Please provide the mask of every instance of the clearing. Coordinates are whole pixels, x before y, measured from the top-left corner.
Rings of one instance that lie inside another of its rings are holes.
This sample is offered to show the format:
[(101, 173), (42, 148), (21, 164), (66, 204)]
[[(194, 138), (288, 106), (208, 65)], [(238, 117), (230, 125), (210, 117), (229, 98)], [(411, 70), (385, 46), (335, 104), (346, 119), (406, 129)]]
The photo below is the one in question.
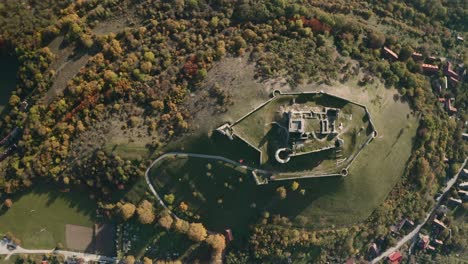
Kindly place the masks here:
[(87, 227), (93, 227), (93, 217), (96, 206), (93, 201), (89, 200), (78, 191), (74, 193), (64, 193), (42, 186), (36, 186), (33, 191), (28, 192), (13, 200), (13, 207), (6, 211), (3, 211), (0, 215), (0, 233), (11, 232), (22, 241), (21, 245), (26, 248), (31, 249), (47, 249), (54, 248), (58, 243), (62, 243), (66, 247), (65, 233), (67, 224), (77, 225)]
[[(192, 94), (190, 103), (195, 110), (193, 125), (197, 130), (191, 135), (168, 146), (165, 150), (220, 155), (234, 160), (245, 159), (245, 164), (252, 165), (255, 160), (254, 156), (239, 148), (239, 144), (232, 143), (231, 147), (218, 144), (210, 138), (212, 130), (226, 122), (233, 122), (268, 99), (272, 92), (279, 89), (283, 92), (322, 91), (346, 98), (357, 103), (366, 105), (379, 136), (363, 150), (351, 168), (346, 178), (336, 177), (317, 179), (299, 179), (300, 189), (305, 189), (305, 196), (289, 190), (286, 200), (278, 201), (274, 190), (282, 184), (277, 183), (261, 186), (239, 187), (233, 190), (232, 204), (227, 197), (231, 195), (226, 189), (224, 182), (229, 186), (234, 183), (235, 179), (243, 178), (243, 185), (247, 185), (251, 177), (246, 177), (234, 170), (218, 168), (214, 178), (206, 176), (207, 171), (203, 171), (208, 160), (189, 161), (185, 159), (171, 161), (174, 165), (169, 164), (156, 166), (161, 170), (153, 170), (153, 179), (160, 195), (174, 193), (178, 201), (184, 200), (193, 208), (207, 226), (216, 230), (236, 225), (241, 226), (259, 216), (254, 213), (248, 221), (246, 215), (251, 211), (268, 210), (272, 213), (278, 213), (296, 220), (308, 227), (325, 228), (334, 225), (346, 225), (361, 221), (370, 215), (376, 206), (380, 205), (402, 175), (411, 151), (419, 119), (413, 115), (408, 104), (400, 100), (396, 90), (385, 88), (383, 84), (377, 80), (363, 87), (358, 86), (358, 82), (362, 77), (362, 72), (344, 84), (336, 82), (332, 86), (312, 84), (300, 86), (293, 89), (282, 80), (273, 80), (263, 83), (257, 82), (254, 78), (254, 66), (244, 58), (228, 58), (216, 64), (208, 74), (204, 89)], [(227, 111), (219, 111), (205, 91), (215, 85), (220, 86), (233, 102), (232, 107), (228, 107)], [(228, 217), (222, 217), (227, 212), (234, 212)], [(291, 182), (282, 182), (288, 189)], [(187, 183), (181, 184), (185, 177)], [(205, 197), (201, 203), (199, 197)], [(216, 205), (223, 210), (216, 210)], [(264, 203), (262, 199), (271, 200)], [(222, 203), (217, 202), (222, 197)]]

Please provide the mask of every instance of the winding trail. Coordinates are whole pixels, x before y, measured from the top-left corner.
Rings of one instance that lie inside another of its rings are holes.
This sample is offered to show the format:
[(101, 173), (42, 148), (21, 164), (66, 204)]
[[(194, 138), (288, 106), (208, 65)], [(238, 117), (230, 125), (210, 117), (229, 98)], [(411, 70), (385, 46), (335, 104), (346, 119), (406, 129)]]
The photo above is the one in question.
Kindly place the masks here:
[(154, 165), (163, 160), (168, 158), (175, 157), (191, 157), (223, 161), (251, 171), (256, 171), (268, 174), (272, 172), (264, 170), (259, 169), (244, 165), (236, 161), (226, 158), (222, 156), (202, 154), (190, 153), (174, 152), (170, 152), (162, 155), (155, 159), (147, 169), (145, 173), (145, 179), (148, 186), (153, 195), (157, 198), (158, 201), (161, 206), (169, 211), (174, 218), (179, 219), (171, 210), (170, 211), (164, 202), (156, 191), (149, 177), (150, 172)]
[(374, 264), (389, 256), (392, 253), (397, 250), (406, 243), (415, 237), (431, 217), (434, 212), (439, 206), (443, 196), (451, 189), (458, 179), (459, 176), (467, 164), (468, 158), (465, 158), (464, 162), (457, 174), (451, 179), (447, 183), (441, 195), (437, 198), (436, 203), (432, 209), (428, 212), (423, 222), (414, 228), (410, 233), (405, 236), (400, 240), (399, 240), (395, 246), (388, 249), (379, 256), (374, 259), (369, 263)]

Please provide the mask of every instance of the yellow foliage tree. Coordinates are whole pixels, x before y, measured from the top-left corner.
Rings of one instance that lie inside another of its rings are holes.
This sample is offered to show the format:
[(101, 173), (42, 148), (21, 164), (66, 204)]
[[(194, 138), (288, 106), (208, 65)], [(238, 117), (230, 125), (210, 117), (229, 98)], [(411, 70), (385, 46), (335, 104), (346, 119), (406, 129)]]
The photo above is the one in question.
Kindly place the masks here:
[(206, 239), (207, 235), (207, 231), (204, 226), (200, 223), (191, 223), (188, 230), (188, 237), (192, 240), (198, 242), (203, 241)]
[(137, 209), (138, 218), (141, 223), (144, 224), (150, 224), (154, 221), (155, 217), (153, 206), (149, 201), (145, 200), (143, 200), (139, 205)]

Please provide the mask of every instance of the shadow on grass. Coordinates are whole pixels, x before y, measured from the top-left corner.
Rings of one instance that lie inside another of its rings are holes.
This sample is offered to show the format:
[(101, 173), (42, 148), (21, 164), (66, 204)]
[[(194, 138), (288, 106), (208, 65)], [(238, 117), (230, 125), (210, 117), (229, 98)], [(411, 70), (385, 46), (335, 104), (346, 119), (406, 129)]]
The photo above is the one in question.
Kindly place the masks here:
[[(299, 190), (293, 191), (289, 188), (291, 181), (279, 182), (273, 182), (267, 185), (257, 186), (249, 173), (245, 174), (222, 163), (218, 162), (195, 158), (178, 159), (168, 160), (152, 171), (152, 177), (158, 192), (163, 196), (170, 193), (175, 194), (174, 211), (178, 216), (190, 221), (203, 222), (210, 231), (221, 232), (228, 228), (232, 229), (235, 235), (243, 239), (248, 239), (248, 228), (250, 224), (257, 222), (264, 211), (289, 217), (293, 219), (306, 209), (314, 200), (323, 195), (328, 195), (337, 191), (344, 180), (340, 177), (334, 178), (298, 180), (300, 187), (306, 189), (305, 195), (300, 194)], [(276, 188), (284, 185), (289, 190), (286, 200), (280, 200), (276, 193)], [(181, 201), (188, 203), (192, 215), (181, 212), (176, 208)], [(199, 219), (193, 215), (200, 215)], [(212, 166), (207, 166), (208, 162)]]
[[(75, 186), (73, 192), (59, 192), (58, 187), (53, 184), (42, 182), (33, 184), (31, 189), (16, 194), (12, 196), (13, 204), (24, 196), (32, 194), (35, 195), (47, 195), (46, 207), (49, 207), (53, 204), (59, 199), (64, 200), (69, 207), (86, 216), (94, 220), (95, 220), (95, 211), (97, 207), (94, 201), (90, 199), (82, 193), (87, 193), (86, 187), (82, 186)], [(1, 215), (7, 211), (2, 210)]]

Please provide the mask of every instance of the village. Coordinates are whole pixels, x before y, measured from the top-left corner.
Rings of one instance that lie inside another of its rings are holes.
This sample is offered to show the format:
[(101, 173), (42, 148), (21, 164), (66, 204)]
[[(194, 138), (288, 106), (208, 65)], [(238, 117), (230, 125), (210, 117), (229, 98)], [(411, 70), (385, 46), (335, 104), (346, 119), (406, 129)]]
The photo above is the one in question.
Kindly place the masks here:
[[(385, 258), (386, 263), (397, 264), (409, 261), (406, 263), (420, 263), (418, 260), (421, 254), (433, 254), (437, 252), (443, 251), (444, 243), (452, 234), (450, 220), (447, 215), (452, 214), (459, 208), (463, 208), (463, 203), (468, 202), (468, 170), (466, 166), (468, 158), (466, 159), (457, 175), (453, 178), (447, 180), (447, 186), (442, 193), (438, 193), (434, 199), (436, 204), (432, 211), (427, 214), (426, 221), (417, 226), (413, 220), (407, 217), (403, 217), (390, 227), (390, 233), (393, 238), (400, 239), (396, 246), (389, 249), (385, 252), (381, 252), (382, 246), (387, 243), (385, 238), (378, 239), (371, 244), (367, 252), (368, 258), (373, 264)], [(449, 96), (449, 91), (460, 83), (465, 78), (467, 71), (465, 66), (461, 63), (455, 66), (451, 61), (433, 56), (427, 56), (425, 59), (422, 54), (414, 51), (411, 56), (413, 60), (419, 63), (424, 74), (431, 78), (432, 89), (441, 108), (446, 111), (450, 118), (457, 118), (458, 109), (454, 106), (456, 98)], [(383, 53), (386, 58), (392, 61), (399, 61), (399, 55), (388, 47), (383, 47)], [(407, 240), (410, 244), (406, 252), (399, 250)], [(468, 140), (468, 135), (465, 130), (462, 135), (463, 139)], [(463, 43), (463, 38), (457, 35), (456, 40)], [(353, 259), (349, 259), (347, 264), (355, 263)], [(449, 161), (446, 157), (443, 162), (448, 163)], [(468, 125), (465, 122), (465, 129)]]

